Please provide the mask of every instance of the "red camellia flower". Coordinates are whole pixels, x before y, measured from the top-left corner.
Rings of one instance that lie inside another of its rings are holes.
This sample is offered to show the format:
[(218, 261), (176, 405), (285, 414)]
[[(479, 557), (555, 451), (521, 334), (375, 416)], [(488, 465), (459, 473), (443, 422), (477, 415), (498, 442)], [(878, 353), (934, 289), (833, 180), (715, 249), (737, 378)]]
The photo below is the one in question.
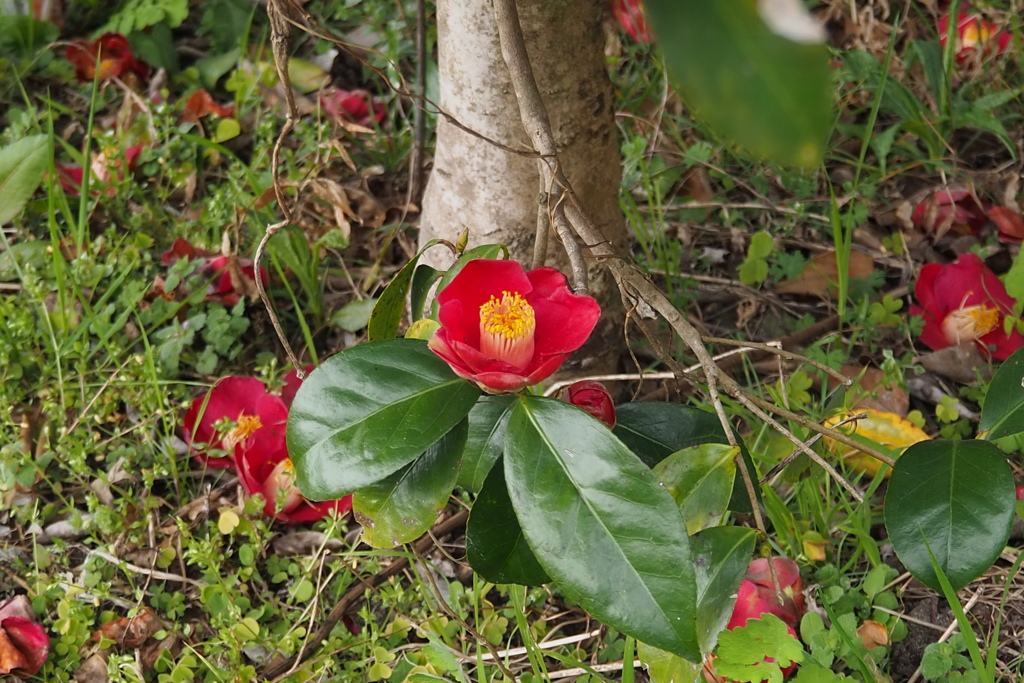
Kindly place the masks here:
[(551, 268), (543, 267), (527, 272), (515, 261), (477, 259), (469, 262), (438, 296), (440, 327), (428, 343), (431, 350), (448, 363), (456, 373), (492, 393), (514, 392), (541, 381), (551, 375), (569, 355), (585, 342), (600, 316), (600, 308), (592, 297), (573, 294), (569, 289), (565, 276)]
[(149, 76), (149, 67), (145, 62), (136, 59), (126, 38), (119, 33), (107, 33), (92, 42), (80, 40), (73, 43), (67, 48), (66, 56), (75, 68), (77, 78), (82, 81), (92, 81), (97, 74), (100, 81), (104, 81), (122, 76), (130, 72), (134, 73), (144, 80)]
[(602, 383), (589, 380), (583, 380), (573, 383), (568, 389), (568, 398), (570, 403), (586, 411), (602, 422), (610, 428), (614, 427), (616, 419), (615, 408), (610, 394)]
[[(981, 49), (986, 52), (990, 52), (994, 50), (996, 54), (1002, 54), (1008, 50), (1013, 35), (1006, 31), (999, 32), (997, 25), (984, 20), (977, 15), (973, 15), (967, 12), (959, 12), (956, 30), (956, 52), (955, 57), (958, 62), (966, 60), (975, 49)], [(947, 12), (940, 19), (938, 23), (938, 31), (941, 44), (945, 47), (947, 43), (950, 17)]]
[(42, 667), (47, 657), (50, 641), (43, 627), (34, 621), (34, 614), (29, 599), (22, 594), (0, 603), (0, 674), (11, 674), (20, 678), (26, 679), (36, 674)]
[(345, 120), (367, 127), (372, 127), (374, 122), (381, 123), (386, 115), (386, 108), (382, 103), (375, 101), (371, 93), (365, 90), (359, 89), (350, 91), (329, 87), (322, 90), (319, 95), (320, 105), (327, 117), (335, 121)]
[[(333, 509), (341, 515), (351, 509), (351, 496), (329, 501), (311, 502), (304, 497), (295, 483), (294, 468), (287, 451), (286, 430), (290, 405), (300, 382), (293, 370), (285, 378), (285, 387), (281, 396), (269, 393), (263, 383), (256, 378), (236, 376), (223, 379), (206, 395), (197, 398), (186, 416), (184, 426), (188, 445), (206, 443), (195, 455), (208, 467), (235, 467), (242, 485), (248, 495), (262, 494), (265, 514), (285, 523), (301, 523), (321, 519)], [(226, 419), (236, 424), (227, 433), (220, 433), (213, 426)]]
[(613, 0), (613, 13), (625, 32), (636, 41), (643, 43), (650, 43), (654, 41), (654, 35), (646, 18), (643, 0)]
[(927, 264), (921, 269), (915, 288), (915, 295), (920, 305), (911, 305), (911, 315), (922, 315), (925, 324), (920, 338), (923, 343), (936, 350), (973, 341), (983, 350), (999, 360), (1004, 360), (1024, 344), (1024, 336), (1014, 328), (1008, 335), (1004, 330), (1004, 318), (1011, 313), (1015, 302), (996, 275), (974, 254), (963, 254), (952, 264)]

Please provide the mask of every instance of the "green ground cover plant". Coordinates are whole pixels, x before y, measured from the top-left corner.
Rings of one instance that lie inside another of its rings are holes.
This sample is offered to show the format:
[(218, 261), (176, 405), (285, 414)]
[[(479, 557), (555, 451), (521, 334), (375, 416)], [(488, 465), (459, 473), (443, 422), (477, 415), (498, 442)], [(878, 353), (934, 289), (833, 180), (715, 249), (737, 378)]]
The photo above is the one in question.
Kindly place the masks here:
[[(0, 5), (0, 404), (0, 428), (0, 675), (43, 681), (763, 681), (1013, 680), (1020, 673), (1019, 514), (1024, 358), (1020, 290), (1021, 25), (1010, 3), (793, 3), (745, 3), (737, 16), (699, 3), (615, 1), (600, 11), (623, 163), (619, 205), (632, 232), (624, 251), (591, 239), (553, 152), (539, 157), (568, 224), (627, 292), (615, 373), (594, 375), (573, 364), (608, 304), (586, 290), (577, 272), (516, 263), (505, 244), (417, 243), (418, 181), (438, 115), (437, 6), (428, 2), (210, 2), (73, 0), (65, 4)], [(448, 270), (427, 263), (427, 247), (450, 252)], [(338, 36), (359, 37), (360, 49), (340, 50)]]

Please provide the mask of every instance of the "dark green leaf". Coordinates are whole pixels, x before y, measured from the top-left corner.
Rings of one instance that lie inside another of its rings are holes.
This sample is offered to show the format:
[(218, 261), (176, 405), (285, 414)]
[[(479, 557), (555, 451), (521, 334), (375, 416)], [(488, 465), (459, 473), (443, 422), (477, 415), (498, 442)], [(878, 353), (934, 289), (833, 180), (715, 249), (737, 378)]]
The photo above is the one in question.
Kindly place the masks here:
[(391, 548), (418, 538), (433, 524), (439, 511), (447, 502), (454, 488), (461, 454), (466, 441), (467, 423), (464, 419), (418, 458), (393, 474), (356, 492), (353, 497), (353, 512), (356, 519), (363, 527), (362, 541), (375, 548)]
[(833, 123), (833, 90), (828, 48), (822, 43), (797, 42), (774, 32), (762, 17), (755, 2), (706, 2), (670, 0), (647, 0), (646, 7), (669, 71), (689, 106), (725, 135), (755, 153), (780, 163), (810, 167), (819, 164)]
[[(662, 402), (634, 402), (616, 406), (617, 420), (614, 433), (649, 466), (653, 467), (666, 457), (679, 450), (706, 443), (728, 443), (718, 418), (715, 414), (682, 404)], [(751, 509), (748, 497), (741, 478), (737, 477), (728, 509), (748, 513)], [(741, 444), (741, 452), (749, 471), (756, 474), (756, 469), (747, 451)]]
[(19, 214), (42, 182), (49, 164), (50, 150), (48, 135), (35, 135), (21, 138), (0, 150), (0, 225), (4, 225)]
[[(370, 316), (367, 332), (368, 340), (374, 341), (396, 338), (404, 312), (406, 296), (409, 290), (416, 267), (419, 254), (417, 254), (398, 272), (381, 294)], [(432, 240), (433, 244), (438, 241)]]
[(287, 437), (289, 453), (295, 465), (299, 487), (309, 499), (330, 500), (361, 489), (385, 478), (413, 460), (464, 419), (480, 395), (476, 387), (459, 377), (420, 340), (390, 340), (363, 344), (342, 351), (314, 370), (300, 387), (290, 411)]
[(589, 414), (555, 399), (520, 395), (507, 425), (504, 461), (509, 493), (524, 533), (543, 569), (572, 597), (602, 622), (655, 647), (697, 661), (700, 656), (695, 627), (696, 586), (687, 533), (675, 502), (652, 473), (623, 443)]
[(982, 411), (979, 427), (979, 438), (993, 440), (1024, 432), (1024, 349), (1019, 349), (1000, 365), (989, 385)]
[(939, 592), (940, 586), (928, 553), (929, 545), (942, 569), (955, 589), (959, 590), (983, 573), (998, 557), (1008, 539), (1014, 512), (1015, 488), (1009, 464), (996, 446), (986, 441), (924, 441), (909, 447), (897, 461), (891, 476), (885, 501), (885, 521), (889, 536), (897, 555), (909, 571), (924, 584)]
[(467, 526), (466, 541), (467, 558), (471, 567), (488, 581), (500, 584), (515, 584), (529, 586), (542, 585), (550, 580), (527, 544), (510, 499), (505, 479), (504, 468), (499, 466), (492, 469), (474, 503)]
[(678, 504), (690, 534), (718, 524), (726, 512), (733, 487), (736, 471), (735, 460), (740, 448), (721, 444), (703, 444), (678, 451), (660, 462), (653, 470)]
[(749, 565), (756, 538), (755, 530), (743, 527), (713, 527), (700, 532), (691, 537), (691, 549), (696, 572), (697, 598), (697, 633), (702, 652), (711, 652), (716, 645), (718, 635), (726, 626), (730, 618), (740, 583)]
[[(496, 244), (487, 244), (470, 249), (464, 252), (440, 279), (437, 289), (438, 293), (446, 287), (469, 261), (477, 259), (489, 259), (508, 258), (508, 251), (505, 246)], [(431, 318), (437, 319), (439, 305), (435, 297), (431, 310)]]
[(415, 269), (410, 290), (410, 308), (413, 321), (420, 319), (423, 315), (426, 298), (432, 285), (441, 277), (442, 273), (428, 265), (422, 264)]
[(479, 492), (492, 467), (503, 451), (506, 423), (514, 397), (483, 395), (469, 413), (469, 434), (457, 484), (473, 492)]
[(614, 433), (645, 463), (652, 468), (668, 456), (680, 450), (705, 443), (726, 443), (725, 437), (718, 417), (714, 414), (683, 404), (651, 401), (626, 403), (616, 407), (616, 422)]

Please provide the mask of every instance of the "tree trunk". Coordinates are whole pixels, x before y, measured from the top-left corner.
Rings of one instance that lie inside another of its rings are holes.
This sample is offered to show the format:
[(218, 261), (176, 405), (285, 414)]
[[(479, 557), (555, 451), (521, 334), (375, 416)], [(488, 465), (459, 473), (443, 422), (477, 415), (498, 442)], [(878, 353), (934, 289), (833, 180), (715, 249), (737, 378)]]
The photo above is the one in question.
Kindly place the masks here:
[[(533, 262), (538, 220), (547, 221), (537, 159), (503, 150), (490, 141), (518, 150), (533, 152), (531, 144), (523, 128), (515, 95), (500, 49), (493, 9), (489, 0), (438, 0), (440, 106), (463, 125), (486, 138), (476, 137), (439, 116), (433, 169), (424, 195), (420, 228), (420, 245), (438, 237), (453, 241), (468, 229), (470, 246), (499, 242), (509, 247), (512, 258), (528, 266)], [(534, 73), (546, 105), (566, 176), (608, 239), (621, 248), (625, 242), (625, 224), (616, 198), (622, 173), (611, 86), (604, 63), (602, 22), (605, 0), (519, 0), (519, 13)], [(589, 346), (604, 350), (600, 359), (589, 358), (586, 370), (605, 371), (619, 356), (608, 350), (622, 348), (621, 326), (613, 312), (621, 307), (610, 276), (591, 267), (591, 290), (607, 311)], [(566, 255), (553, 229), (545, 227), (547, 264), (568, 272)], [(425, 254), (425, 262), (445, 268), (452, 262), (449, 253), (438, 247)]]

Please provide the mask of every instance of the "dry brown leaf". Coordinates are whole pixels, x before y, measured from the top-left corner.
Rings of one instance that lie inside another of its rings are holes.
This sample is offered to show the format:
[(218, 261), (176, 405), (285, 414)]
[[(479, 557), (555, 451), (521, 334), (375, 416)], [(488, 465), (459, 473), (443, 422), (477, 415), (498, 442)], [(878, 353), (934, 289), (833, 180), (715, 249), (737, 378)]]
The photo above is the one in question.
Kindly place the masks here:
[[(775, 285), (775, 290), (778, 294), (791, 295), (795, 294), (817, 296), (824, 299), (829, 299), (837, 296), (838, 268), (835, 250), (829, 250), (816, 254), (807, 261), (801, 274), (794, 278), (781, 281)], [(853, 249), (850, 253), (848, 272), (849, 278), (865, 278), (874, 271), (874, 260), (869, 254)]]
[(950, 379), (963, 384), (977, 384), (979, 376), (984, 382), (991, 378), (993, 370), (990, 362), (982, 357), (977, 345), (973, 343), (967, 343), (962, 345), (952, 346), (920, 355), (917, 360), (924, 369), (936, 375)]
[(96, 641), (103, 639), (113, 640), (121, 649), (135, 649), (140, 647), (154, 634), (164, 628), (163, 624), (153, 611), (148, 608), (143, 608), (135, 617), (123, 617), (109, 622), (93, 633), (91, 640)]
[(75, 672), (74, 676), (76, 683), (107, 683), (109, 680), (107, 659), (108, 655), (108, 651), (100, 651), (95, 653), (85, 660)]
[[(840, 370), (842, 374), (854, 380), (854, 384), (847, 388), (848, 402), (852, 409), (863, 408), (871, 408), (882, 411), (894, 413), (904, 418), (909, 410), (909, 396), (903, 388), (897, 385), (890, 387), (885, 386), (886, 375), (881, 369), (850, 365), (843, 365)], [(829, 389), (836, 389), (839, 385), (839, 381), (829, 376)]]
[(869, 650), (879, 646), (886, 646), (889, 642), (889, 635), (885, 626), (877, 621), (870, 620), (866, 620), (857, 628), (857, 635), (861, 638), (863, 646)]

